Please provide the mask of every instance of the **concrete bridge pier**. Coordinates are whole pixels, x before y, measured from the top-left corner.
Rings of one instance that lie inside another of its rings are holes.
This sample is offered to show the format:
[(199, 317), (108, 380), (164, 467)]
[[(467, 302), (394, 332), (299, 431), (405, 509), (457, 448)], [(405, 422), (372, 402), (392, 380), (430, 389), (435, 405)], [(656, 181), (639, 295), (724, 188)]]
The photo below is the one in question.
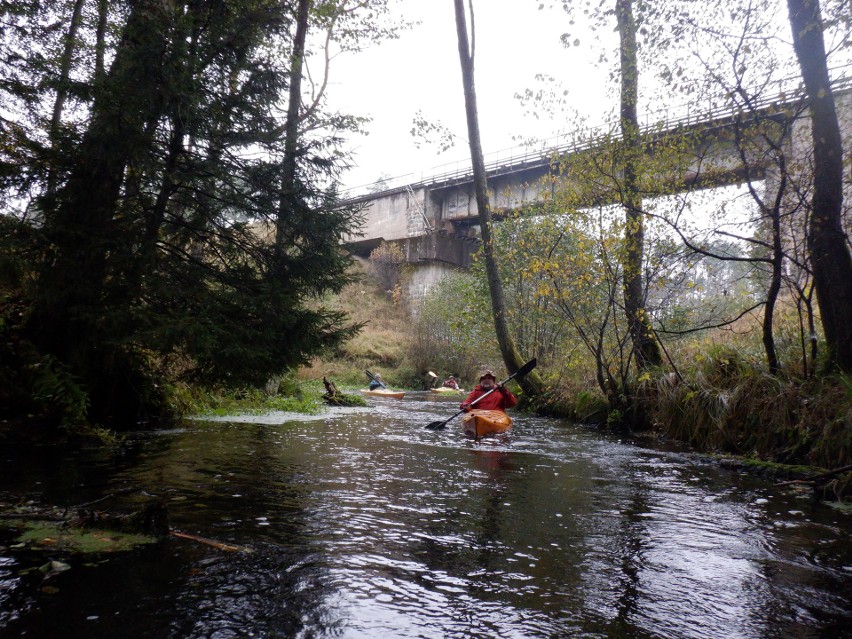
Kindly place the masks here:
[(442, 219), (441, 203), (429, 198), (429, 190), (424, 187), (414, 189), (409, 186), (383, 193), (380, 199), (371, 199), (375, 196), (365, 196), (363, 203), (370, 208), (361, 237), (347, 238), (346, 247), (358, 257), (367, 258), (373, 250), (383, 243), (393, 244), (399, 246), (405, 258), (409, 273), (405, 292), (412, 301), (422, 299), (442, 278), (458, 269), (468, 268), (480, 243), (476, 229), (471, 220), (455, 221)]

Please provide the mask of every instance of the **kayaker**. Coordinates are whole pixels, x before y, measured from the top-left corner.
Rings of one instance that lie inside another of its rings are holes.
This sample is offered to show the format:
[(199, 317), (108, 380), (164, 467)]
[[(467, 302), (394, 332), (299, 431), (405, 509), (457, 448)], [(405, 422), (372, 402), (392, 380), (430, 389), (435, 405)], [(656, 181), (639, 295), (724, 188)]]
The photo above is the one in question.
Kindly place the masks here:
[(442, 385), (444, 387), (451, 388), (457, 390), (460, 388), (454, 376), (450, 374), (449, 378), (444, 381)]
[(369, 386), (369, 390), (374, 390), (378, 389), (383, 388), (382, 383), (382, 378), (380, 374), (375, 374), (373, 379), (371, 379)]
[(466, 411), (471, 410), (471, 403), (477, 399), (490, 391), (495, 390), (474, 405), (476, 409), (489, 410), (499, 410), (503, 411), (516, 405), (518, 400), (510, 391), (503, 386), (498, 384), (495, 376), (491, 370), (485, 370), (479, 378), (479, 383), (471, 392), (466, 399), (459, 407)]

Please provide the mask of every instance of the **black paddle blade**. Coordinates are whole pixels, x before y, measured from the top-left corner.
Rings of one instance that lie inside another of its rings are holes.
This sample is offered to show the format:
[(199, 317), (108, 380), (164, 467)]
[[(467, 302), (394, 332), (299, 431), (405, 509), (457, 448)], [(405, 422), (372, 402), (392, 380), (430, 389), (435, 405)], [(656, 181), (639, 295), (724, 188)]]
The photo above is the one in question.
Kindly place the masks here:
[(537, 363), (537, 358), (534, 358), (528, 362), (519, 369), (515, 374), (515, 376), (524, 376), (530, 372), (536, 367)]
[(447, 423), (446, 421), (442, 421), (438, 422), (434, 422), (430, 423), (426, 426), (427, 429), (432, 430), (441, 430), (445, 428)]

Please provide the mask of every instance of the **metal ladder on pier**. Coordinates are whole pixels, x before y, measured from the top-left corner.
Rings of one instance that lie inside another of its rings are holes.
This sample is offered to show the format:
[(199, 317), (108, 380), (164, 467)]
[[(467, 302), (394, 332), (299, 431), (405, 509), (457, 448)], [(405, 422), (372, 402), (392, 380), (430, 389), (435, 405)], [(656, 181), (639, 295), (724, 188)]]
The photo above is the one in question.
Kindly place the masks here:
[(425, 229), (428, 235), (434, 233), (434, 228), (425, 214), (425, 212), (416, 197), (410, 185), (406, 185), (406, 190), (411, 203), (412, 201), (423, 221)]

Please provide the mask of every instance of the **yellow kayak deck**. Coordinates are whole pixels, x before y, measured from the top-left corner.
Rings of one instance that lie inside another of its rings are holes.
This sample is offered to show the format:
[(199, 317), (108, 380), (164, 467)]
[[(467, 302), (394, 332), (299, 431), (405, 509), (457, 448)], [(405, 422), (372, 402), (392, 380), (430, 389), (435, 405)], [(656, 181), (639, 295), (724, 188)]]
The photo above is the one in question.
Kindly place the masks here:
[(437, 387), (435, 388), (431, 388), (430, 392), (441, 394), (463, 394), (465, 391), (462, 389), (455, 389), (448, 387)]
[(365, 395), (369, 396), (378, 397), (401, 399), (404, 397), (405, 393), (404, 391), (393, 391), (386, 389), (379, 389), (373, 390), (365, 389), (361, 389), (360, 392)]

